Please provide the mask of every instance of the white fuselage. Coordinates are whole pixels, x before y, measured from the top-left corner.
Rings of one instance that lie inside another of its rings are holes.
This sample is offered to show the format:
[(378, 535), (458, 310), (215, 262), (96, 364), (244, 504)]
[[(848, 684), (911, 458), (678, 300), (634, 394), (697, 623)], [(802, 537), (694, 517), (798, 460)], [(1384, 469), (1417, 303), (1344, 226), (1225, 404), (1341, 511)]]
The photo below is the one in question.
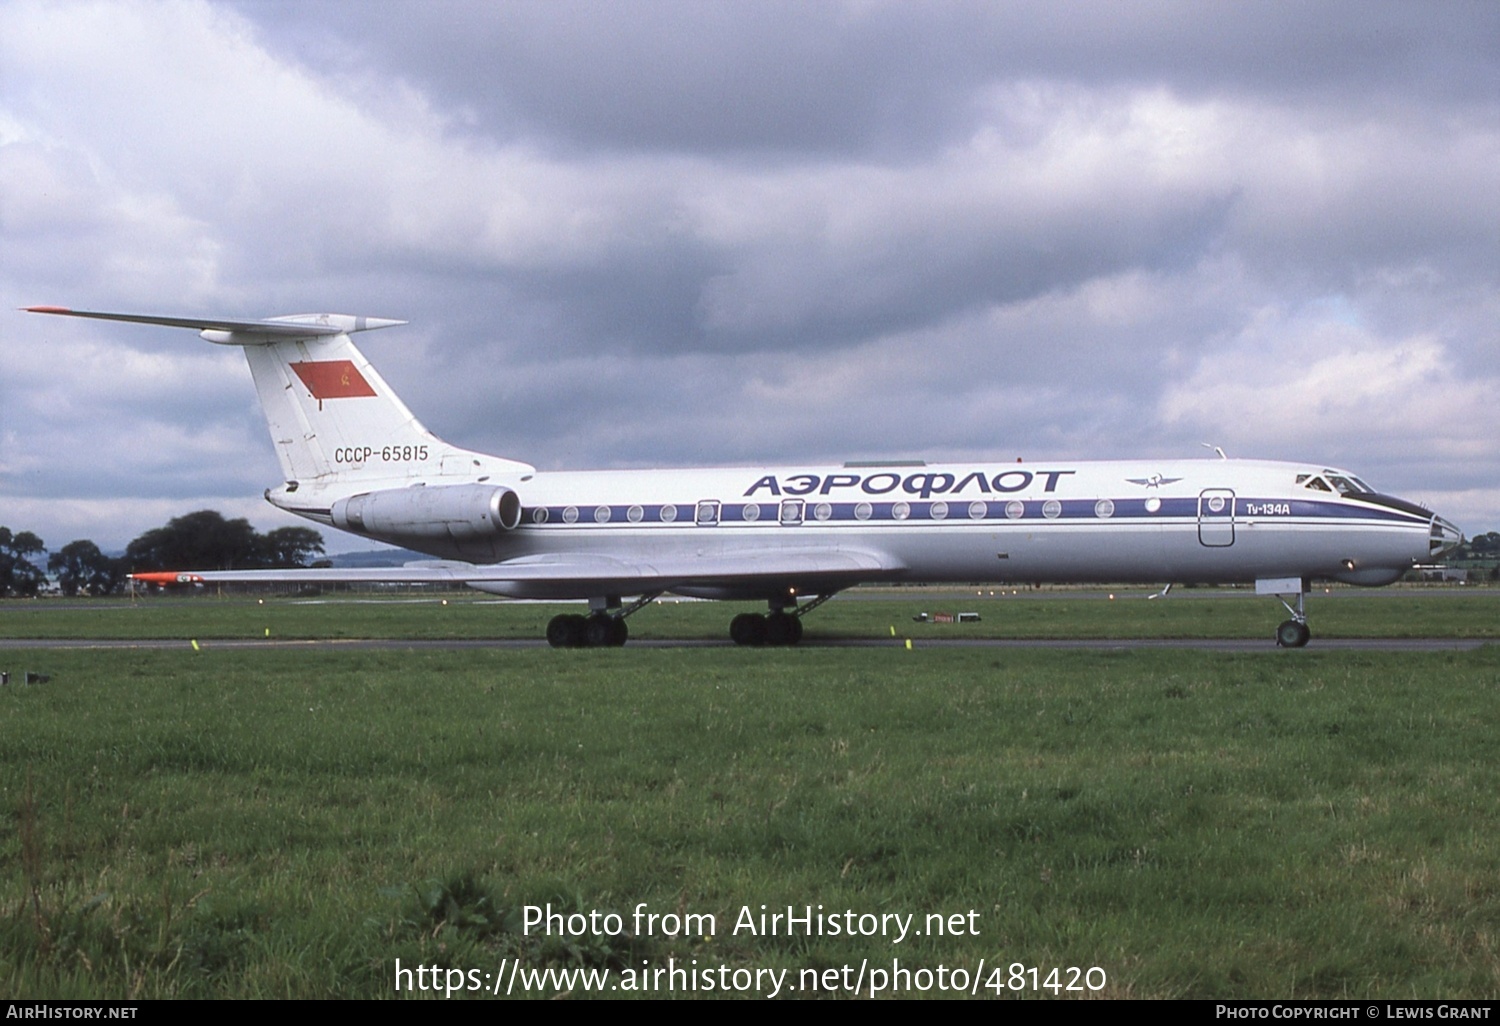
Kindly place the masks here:
[[(483, 563), (545, 558), (550, 553), (710, 563), (808, 552), (838, 552), (870, 557), (865, 569), (848, 573), (849, 581), (1233, 583), (1269, 578), (1327, 578), (1362, 584), (1387, 584), (1435, 551), (1435, 537), (1452, 541), (1457, 532), (1419, 506), (1378, 496), (1312, 490), (1297, 480), (1318, 477), (1316, 465), (1249, 460), (1191, 460), (922, 465), (909, 464), (643, 471), (554, 472), (368, 481), (362, 488), (437, 487), (479, 481), (514, 489), (521, 501), (520, 521), (513, 530), (475, 532), (458, 525), (440, 535), (360, 532), (441, 558)], [(714, 597), (757, 597), (789, 587), (805, 594), (827, 589), (842, 578), (811, 572), (805, 578), (772, 581), (702, 580), (671, 590)], [(484, 590), (535, 597), (588, 597), (579, 583), (526, 581), (487, 584)], [(324, 522), (331, 502), (317, 503), (313, 495), (272, 492), (271, 501)]]

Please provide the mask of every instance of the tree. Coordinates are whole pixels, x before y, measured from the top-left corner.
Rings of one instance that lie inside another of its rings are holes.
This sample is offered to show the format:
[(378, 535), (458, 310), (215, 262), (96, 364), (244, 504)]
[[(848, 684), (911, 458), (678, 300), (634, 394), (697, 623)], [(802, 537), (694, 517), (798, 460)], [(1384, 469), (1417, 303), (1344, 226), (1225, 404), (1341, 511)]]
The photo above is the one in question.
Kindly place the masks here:
[(1487, 532), (1476, 536), (1469, 540), (1468, 547), (1473, 555), (1480, 558), (1492, 558), (1500, 554), (1500, 532)]
[(172, 519), (166, 526), (151, 530), (131, 541), (127, 547), (124, 562), (132, 571), (247, 569), (301, 566), (311, 554), (323, 552), (323, 539), (316, 530), (298, 527), (280, 528), (262, 536), (244, 519), (226, 520), (218, 511), (204, 510)]
[(258, 566), (256, 533), (246, 519), (227, 520), (217, 511), (203, 510), (172, 519), (166, 526), (150, 530), (130, 542), (126, 550), (125, 561), (132, 570), (185, 570), (242, 569)]
[(29, 558), (45, 550), (43, 541), (32, 532), (24, 531), (14, 535), (8, 527), (0, 527), (0, 595), (32, 597), (36, 595), (45, 581), (45, 573)]
[(300, 527), (284, 527), (272, 530), (263, 536), (260, 557), (265, 566), (276, 568), (301, 567), (307, 565), (311, 558), (324, 552), (324, 544), (321, 534), (313, 529)]
[(125, 568), (122, 560), (104, 555), (91, 540), (77, 540), (52, 553), (48, 561), (48, 570), (56, 575), (60, 587), (67, 596), (75, 596), (82, 590), (93, 596), (112, 594), (120, 590), (125, 580)]

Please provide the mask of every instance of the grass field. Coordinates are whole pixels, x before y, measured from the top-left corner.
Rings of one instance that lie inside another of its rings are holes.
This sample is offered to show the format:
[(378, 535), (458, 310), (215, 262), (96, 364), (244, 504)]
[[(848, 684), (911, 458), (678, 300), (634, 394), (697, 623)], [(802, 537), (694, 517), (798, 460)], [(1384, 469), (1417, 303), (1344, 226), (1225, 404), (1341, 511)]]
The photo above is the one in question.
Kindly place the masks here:
[[(0, 604), (0, 641), (6, 638), (175, 638), (226, 639), (274, 638), (539, 639), (550, 617), (561, 610), (578, 611), (582, 606), (499, 602), (463, 593), (385, 600), (354, 596), (314, 598), (215, 596), (88, 601), (19, 601)], [(1148, 589), (1119, 590), (1112, 602), (1101, 592), (1062, 590), (1011, 595), (920, 589), (852, 594), (829, 602), (805, 618), (807, 640), (880, 637), (947, 638), (1271, 638), (1275, 625), (1287, 616), (1275, 599), (1227, 589), (1179, 590), (1163, 601), (1148, 601)], [(1316, 592), (1306, 599), (1314, 638), (1466, 637), (1500, 639), (1500, 588)], [(728, 620), (738, 611), (764, 611), (764, 604), (665, 601), (638, 612), (629, 621), (632, 638), (726, 640)], [(978, 624), (915, 624), (912, 617), (923, 612), (980, 612)]]
[[(1500, 994), (1500, 751), (1500, 647), (1436, 654), (1316, 651), (1339, 617), (1442, 624), (1451, 636), (1494, 636), (1492, 599), (1334, 598), (1313, 607), (1315, 646), (1302, 652), (1084, 651), (954, 649), (294, 650), (0, 650), (13, 683), (0, 691), (0, 990), (15, 997), (395, 997), (395, 964), (492, 973), (505, 967), (609, 969), (617, 986), (631, 970), (675, 964), (789, 972), (782, 995), (809, 996), (803, 972), (900, 965), (969, 973), (979, 995), (1045, 995), (1049, 967), (1103, 969), (1102, 997), (1494, 997)], [(6, 635), (165, 637), (319, 633), (341, 636), (533, 636), (548, 607), (374, 603), (312, 606), (238, 599), (89, 608), (37, 603), (0, 606)], [(1178, 604), (1216, 620), (1210, 636), (1270, 636), (1267, 600), (1173, 599), (1168, 604), (1064, 598), (982, 607), (985, 630), (1086, 635), (1165, 614), (1155, 636), (1191, 630)], [(732, 930), (742, 908), (905, 915), (962, 914), (962, 936), (761, 936)], [(550, 938), (522, 929), (525, 905), (630, 916), (639, 903), (659, 914), (716, 916), (712, 937), (652, 931)], [(830, 602), (820, 631), (926, 637), (902, 602)], [(637, 632), (722, 634), (726, 606), (688, 604), (645, 611), (631, 623)], [(1013, 990), (1012, 963), (1039, 968), (1040, 989)], [(50, 673), (49, 684), (18, 685), (22, 668)]]

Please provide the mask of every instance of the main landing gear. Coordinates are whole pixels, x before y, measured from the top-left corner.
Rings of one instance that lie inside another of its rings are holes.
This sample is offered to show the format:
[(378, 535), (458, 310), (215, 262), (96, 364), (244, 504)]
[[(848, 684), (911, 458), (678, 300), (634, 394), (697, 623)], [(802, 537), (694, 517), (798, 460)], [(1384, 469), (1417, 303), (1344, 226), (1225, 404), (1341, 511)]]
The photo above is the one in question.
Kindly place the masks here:
[(622, 647), (628, 638), (628, 629), (624, 620), (618, 616), (603, 611), (586, 616), (579, 614), (563, 614), (553, 617), (547, 627), (546, 635), (549, 645), (556, 648), (606, 647)]
[(552, 618), (547, 627), (546, 636), (549, 645), (555, 648), (622, 647), (628, 639), (627, 617), (655, 599), (661, 593), (652, 593), (642, 596), (628, 607), (621, 608), (621, 600), (617, 595), (590, 601), (591, 612), (586, 616), (579, 614), (561, 614)]
[[(659, 592), (645, 595), (623, 609), (619, 596), (590, 599), (590, 614), (559, 614), (550, 620), (545, 634), (549, 645), (555, 648), (620, 647), (629, 639), (626, 618), (658, 597)], [(829, 593), (798, 605), (794, 595), (769, 600), (769, 611), (765, 614), (744, 613), (734, 617), (730, 625), (730, 637), (739, 646), (788, 646), (797, 644), (803, 636), (801, 617), (832, 597)]]
[(803, 636), (801, 617), (833, 596), (823, 595), (799, 606), (793, 598), (770, 600), (770, 608), (767, 614), (742, 613), (734, 617), (730, 624), (730, 636), (737, 646), (788, 646), (797, 644)]

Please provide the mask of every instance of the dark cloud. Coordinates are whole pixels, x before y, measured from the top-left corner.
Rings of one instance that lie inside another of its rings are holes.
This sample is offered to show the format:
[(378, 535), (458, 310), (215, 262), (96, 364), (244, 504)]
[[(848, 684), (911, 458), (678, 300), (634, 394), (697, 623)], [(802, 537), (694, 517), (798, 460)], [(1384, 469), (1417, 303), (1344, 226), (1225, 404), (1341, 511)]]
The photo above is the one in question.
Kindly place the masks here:
[(313, 67), (335, 66), (375, 78), (403, 76), (470, 118), (474, 129), (503, 138), (527, 137), (574, 150), (659, 149), (773, 158), (780, 154), (912, 154), (961, 138), (978, 123), (977, 96), (989, 84), (1032, 79), (1084, 82), (1095, 88), (1165, 85), (1189, 96), (1256, 96), (1282, 103), (1363, 106), (1371, 102), (1492, 104), (1500, 86), (1500, 11), (1482, 0), (1434, 5), (1387, 2), (1302, 4), (1156, 2), (942, 3), (808, 3), (789, 0), (743, 4), (577, 0), (540, 4), (414, 4), (393, 0), (360, 3), (252, 0), (238, 5), (269, 39), (289, 47)]

